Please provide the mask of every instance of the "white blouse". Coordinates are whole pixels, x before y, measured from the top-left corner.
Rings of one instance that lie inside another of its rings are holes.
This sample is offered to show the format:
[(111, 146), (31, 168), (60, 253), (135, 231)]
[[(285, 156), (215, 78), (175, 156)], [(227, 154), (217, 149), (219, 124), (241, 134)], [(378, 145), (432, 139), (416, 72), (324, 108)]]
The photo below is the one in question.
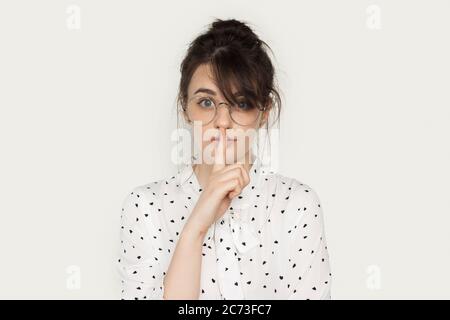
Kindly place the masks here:
[[(318, 195), (311, 187), (293, 178), (289, 178), (277, 173), (269, 172), (262, 167), (260, 159), (256, 158), (250, 172), (250, 183), (238, 197), (234, 198), (225, 214), (210, 227), (204, 239), (203, 248), (199, 299), (331, 299), (331, 273), (324, 227), (324, 220)], [(136, 187), (127, 196), (123, 202), (121, 215), (120, 248), (116, 266), (122, 283), (122, 299), (162, 299), (164, 290), (163, 280), (170, 263), (179, 236), (202, 190), (191, 165), (185, 165), (175, 176)]]

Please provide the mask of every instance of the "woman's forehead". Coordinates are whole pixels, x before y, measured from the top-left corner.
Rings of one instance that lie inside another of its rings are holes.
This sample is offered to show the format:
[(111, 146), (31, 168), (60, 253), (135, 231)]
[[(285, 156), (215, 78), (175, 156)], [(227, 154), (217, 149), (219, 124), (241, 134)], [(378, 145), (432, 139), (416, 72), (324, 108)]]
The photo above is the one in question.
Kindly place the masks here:
[[(196, 68), (190, 81), (188, 90), (188, 94), (192, 96), (198, 91), (206, 93), (204, 89), (214, 92), (215, 94), (210, 93), (210, 94), (223, 97), (222, 93), (218, 87), (211, 68), (208, 64), (203, 64)], [(236, 87), (233, 83), (231, 87), (233, 92), (236, 92)]]

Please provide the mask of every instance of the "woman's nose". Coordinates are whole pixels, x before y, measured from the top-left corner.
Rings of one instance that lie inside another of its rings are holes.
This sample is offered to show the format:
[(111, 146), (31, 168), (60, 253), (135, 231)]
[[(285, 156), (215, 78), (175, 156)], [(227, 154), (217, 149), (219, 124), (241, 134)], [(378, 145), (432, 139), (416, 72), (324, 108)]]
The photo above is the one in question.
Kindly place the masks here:
[(217, 113), (215, 119), (215, 127), (220, 127), (231, 128), (232, 125), (232, 121), (228, 106), (226, 104), (222, 103), (217, 106)]

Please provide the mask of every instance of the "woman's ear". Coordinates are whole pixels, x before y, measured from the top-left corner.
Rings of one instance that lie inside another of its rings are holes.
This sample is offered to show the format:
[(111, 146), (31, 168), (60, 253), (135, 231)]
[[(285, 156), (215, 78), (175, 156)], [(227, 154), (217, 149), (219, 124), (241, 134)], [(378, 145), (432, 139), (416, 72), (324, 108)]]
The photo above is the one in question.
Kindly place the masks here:
[(182, 112), (184, 120), (188, 123), (192, 123), (191, 122), (184, 107), (182, 107)]

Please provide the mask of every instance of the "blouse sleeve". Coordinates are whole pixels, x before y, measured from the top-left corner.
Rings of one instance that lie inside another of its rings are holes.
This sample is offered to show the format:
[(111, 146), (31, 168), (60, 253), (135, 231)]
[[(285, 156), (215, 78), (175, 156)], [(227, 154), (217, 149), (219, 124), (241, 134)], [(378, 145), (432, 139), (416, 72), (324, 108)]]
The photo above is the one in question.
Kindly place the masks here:
[(293, 284), (291, 294), (288, 299), (304, 299), (308, 300), (327, 299), (331, 299), (331, 273), (325, 233), (323, 213), (318, 195), (312, 188), (302, 183), (295, 192), (288, 205), (288, 209), (293, 216), (291, 225), (292, 235), (289, 249), (290, 267), (289, 265), (291, 283)]
[(152, 299), (159, 300), (163, 299), (164, 287), (164, 272), (162, 272), (158, 257), (159, 240), (156, 236), (156, 230), (153, 219), (154, 216), (145, 205), (150, 199), (145, 199), (145, 195), (137, 187), (132, 192), (128, 194), (123, 202), (120, 220), (121, 221), (119, 255), (117, 262), (117, 267), (121, 282), (121, 300), (127, 300), (132, 299), (136, 300), (145, 299)]

